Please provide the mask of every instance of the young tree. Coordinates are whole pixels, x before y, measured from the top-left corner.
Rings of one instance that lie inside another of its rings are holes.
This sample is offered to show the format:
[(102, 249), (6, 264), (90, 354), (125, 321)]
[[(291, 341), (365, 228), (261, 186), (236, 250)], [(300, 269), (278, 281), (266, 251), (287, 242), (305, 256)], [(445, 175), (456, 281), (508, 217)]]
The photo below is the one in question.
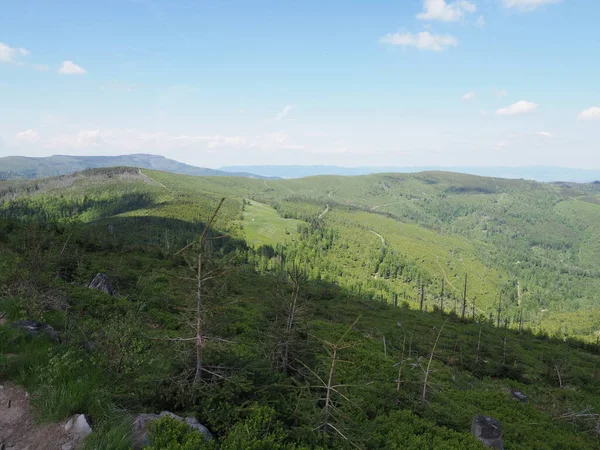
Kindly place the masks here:
[(306, 312), (305, 303), (305, 299), (301, 292), (302, 287), (308, 282), (308, 276), (306, 272), (302, 270), (294, 263), (291, 268), (286, 273), (287, 279), (286, 281), (291, 289), (281, 288), (279, 285), (275, 297), (275, 311), (276, 317), (274, 323), (274, 334), (276, 342), (276, 360), (280, 368), (284, 374), (288, 374), (298, 342), (298, 328), (300, 323)]
[(207, 222), (202, 233), (197, 241), (194, 241), (178, 251), (175, 255), (178, 255), (191, 248), (196, 247), (195, 255), (196, 259), (195, 263), (188, 260), (188, 265), (193, 275), (192, 279), (195, 284), (195, 302), (194, 315), (192, 323), (192, 327), (194, 331), (194, 337), (177, 339), (175, 340), (193, 341), (195, 344), (195, 365), (194, 384), (201, 381), (204, 368), (204, 351), (208, 337), (206, 336), (207, 318), (205, 300), (206, 283), (211, 280), (221, 275), (226, 269), (218, 265), (209, 257), (206, 243), (213, 238), (208, 238), (208, 232), (225, 200), (226, 199), (222, 197), (220, 201)]

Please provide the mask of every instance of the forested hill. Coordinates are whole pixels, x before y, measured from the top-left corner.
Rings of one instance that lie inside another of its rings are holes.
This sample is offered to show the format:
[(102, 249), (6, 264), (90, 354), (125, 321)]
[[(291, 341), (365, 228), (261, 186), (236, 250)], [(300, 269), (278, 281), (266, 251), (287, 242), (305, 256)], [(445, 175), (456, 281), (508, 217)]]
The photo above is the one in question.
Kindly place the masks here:
[[(600, 252), (600, 184), (539, 183), (530, 181), (489, 178), (445, 172), (427, 172), (415, 174), (382, 174), (354, 177), (326, 176), (287, 180), (261, 180), (209, 177), (197, 178), (152, 171), (125, 171), (118, 180), (127, 187), (122, 191), (105, 191), (115, 184), (101, 171), (89, 171), (65, 177), (33, 182), (6, 182), (0, 185), (1, 216), (64, 221), (80, 220), (88, 222), (109, 218), (115, 214), (132, 216), (156, 214), (194, 222), (199, 216), (189, 215), (188, 204), (223, 195), (231, 207), (239, 210), (237, 235), (253, 245), (263, 245), (266, 259), (260, 263), (263, 269), (271, 268), (279, 258), (302, 260), (311, 276), (345, 286), (353, 292), (390, 303), (405, 301), (426, 308), (440, 307), (485, 317), (496, 317), (500, 308), (501, 321), (564, 336), (577, 336), (595, 340), (599, 332)], [(254, 214), (254, 222), (242, 219), (244, 214)], [(467, 279), (466, 301), (464, 296), (465, 275)], [(251, 206), (244, 205), (246, 200), (254, 201)], [(137, 194), (124, 194), (133, 189)]]
[(215, 439), (208, 441), (168, 415), (151, 426), (147, 450), (332, 449), (476, 450), (485, 448), (470, 432), (473, 416), (489, 416), (501, 422), (505, 448), (524, 450), (597, 449), (600, 418), (600, 359), (598, 305), (600, 286), (600, 185), (546, 184), (438, 172), (276, 180), (189, 176), (136, 168), (121, 167), (88, 170), (49, 179), (0, 181), (0, 379), (25, 385), (39, 421), (62, 422), (74, 414), (88, 414), (94, 430), (83, 444), (85, 450), (130, 450), (140, 430), (131, 426), (138, 414), (169, 410), (182, 416), (192, 416), (206, 426)]
[(68, 174), (87, 169), (120, 166), (134, 167), (160, 170), (174, 173), (201, 176), (234, 176), (258, 178), (270, 178), (243, 172), (230, 172), (198, 167), (189, 165), (157, 155), (143, 154), (132, 154), (117, 156), (74, 156), (56, 155), (49, 157), (27, 157), (13, 156), (0, 158), (0, 180), (49, 177)]
[(304, 165), (250, 165), (248, 166), (224, 166), (219, 170), (239, 172), (251, 172), (259, 175), (286, 178), (298, 178), (321, 175), (334, 175), (353, 176), (383, 173), (416, 173), (426, 171), (448, 171), (481, 176), (533, 180), (543, 182), (553, 182), (557, 181), (572, 182), (592, 182), (600, 179), (600, 170), (545, 166), (506, 167), (500, 166), (477, 166), (447, 167), (435, 166), (423, 167), (381, 166), (368, 166), (350, 167), (319, 165), (308, 166)]

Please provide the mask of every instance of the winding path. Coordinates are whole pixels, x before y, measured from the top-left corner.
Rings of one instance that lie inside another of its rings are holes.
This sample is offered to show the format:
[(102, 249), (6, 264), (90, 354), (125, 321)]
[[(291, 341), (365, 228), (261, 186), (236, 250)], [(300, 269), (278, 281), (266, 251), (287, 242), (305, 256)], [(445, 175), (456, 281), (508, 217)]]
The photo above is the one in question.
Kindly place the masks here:
[(328, 204), (327, 203), (326, 208), (318, 217), (318, 219), (322, 219), (325, 215), (330, 209)]
[(385, 240), (381, 235), (376, 232), (372, 230), (370, 230), (368, 231), (379, 237), (383, 246), (385, 246), (386, 245)]
[(170, 193), (172, 193), (172, 191), (163, 184), (154, 179), (147, 175), (143, 173), (141, 169), (139, 169), (139, 174), (144, 177), (158, 184)]

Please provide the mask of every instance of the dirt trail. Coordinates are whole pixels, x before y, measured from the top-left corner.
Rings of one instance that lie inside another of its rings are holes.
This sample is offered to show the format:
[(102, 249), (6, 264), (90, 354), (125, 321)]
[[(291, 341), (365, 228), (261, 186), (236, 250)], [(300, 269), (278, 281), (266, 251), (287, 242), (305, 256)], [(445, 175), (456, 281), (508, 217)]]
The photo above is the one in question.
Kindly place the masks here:
[(372, 230), (367, 230), (380, 238), (381, 242), (382, 245), (385, 246), (385, 239), (378, 233)]
[(322, 219), (325, 215), (330, 209), (328, 204), (327, 203), (326, 208), (318, 217), (318, 219)]
[(139, 168), (139, 174), (147, 179), (148, 179), (158, 184), (170, 193), (172, 193), (172, 191), (163, 184), (155, 180), (151, 177), (142, 172), (141, 168), (140, 170)]
[(64, 429), (64, 424), (36, 424), (33, 419), (30, 407), (28, 394), (24, 389), (11, 383), (0, 381), (0, 448), (7, 450), (48, 450), (77, 449), (72, 443), (72, 438)]

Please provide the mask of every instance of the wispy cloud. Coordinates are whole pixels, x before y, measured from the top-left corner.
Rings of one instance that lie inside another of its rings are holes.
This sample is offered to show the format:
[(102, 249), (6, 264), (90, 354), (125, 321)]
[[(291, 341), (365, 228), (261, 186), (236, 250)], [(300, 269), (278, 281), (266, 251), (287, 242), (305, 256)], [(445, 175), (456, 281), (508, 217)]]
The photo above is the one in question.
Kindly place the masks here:
[(466, 93), (465, 93), (462, 98), (464, 101), (468, 101), (473, 100), (476, 96), (476, 92), (471, 91)]
[(496, 96), (502, 98), (502, 97), (506, 97), (508, 95), (508, 91), (506, 89), (502, 89), (496, 92)]
[(417, 18), (421, 20), (434, 20), (446, 22), (452, 22), (460, 20), (464, 15), (466, 13), (472, 13), (476, 11), (476, 5), (466, 0), (460, 0), (447, 4), (445, 0), (423, 0), (423, 12), (417, 14)]
[(536, 135), (542, 137), (552, 139), (554, 138), (554, 136), (553, 134), (548, 132), (543, 131), (541, 132), (537, 132)]
[(18, 63), (19, 56), (26, 56), (30, 54), (29, 50), (22, 48), (13, 48), (4, 43), (0, 42), (0, 62), (5, 63)]
[(521, 115), (534, 112), (537, 108), (537, 104), (527, 101), (519, 101), (507, 107), (499, 109), (495, 112), (497, 116), (512, 116)]
[(294, 107), (294, 105), (286, 105), (275, 117), (275, 119), (276, 121), (280, 121), (284, 119), (291, 111)]
[(58, 73), (62, 74), (71, 75), (82, 75), (88, 73), (85, 69), (71, 61), (64, 61), (58, 70)]
[(504, 7), (518, 9), (522, 11), (532, 11), (536, 9), (541, 6), (549, 4), (553, 4), (561, 2), (563, 0), (503, 0)]
[(15, 140), (20, 143), (32, 143), (36, 142), (40, 140), (40, 138), (38, 134), (35, 130), (31, 129), (30, 129), (20, 132), (15, 135)]
[(581, 120), (591, 121), (592, 120), (600, 120), (600, 107), (592, 107), (583, 111), (578, 115), (578, 119)]
[(432, 34), (427, 31), (413, 34), (408, 32), (400, 33), (391, 33), (384, 36), (380, 39), (380, 43), (397, 46), (410, 47), (414, 47), (421, 50), (434, 51), (442, 51), (448, 48), (457, 46), (459, 42), (454, 36), (448, 35), (440, 35)]
[(246, 145), (246, 141), (243, 137), (235, 136), (231, 137), (218, 135), (210, 136), (193, 136), (182, 135), (174, 137), (174, 140), (179, 141), (198, 141), (207, 143), (207, 148), (230, 147), (241, 147)]

